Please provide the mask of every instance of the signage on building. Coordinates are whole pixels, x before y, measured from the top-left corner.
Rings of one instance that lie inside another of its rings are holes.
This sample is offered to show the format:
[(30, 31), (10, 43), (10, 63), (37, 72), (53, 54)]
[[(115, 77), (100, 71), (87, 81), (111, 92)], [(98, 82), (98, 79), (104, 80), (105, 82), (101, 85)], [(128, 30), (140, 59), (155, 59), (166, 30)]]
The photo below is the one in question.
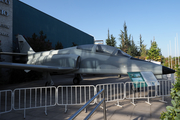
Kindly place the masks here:
[(0, 24), (0, 28), (1, 27), (9, 29), (9, 26), (4, 24)]
[(0, 9), (0, 14), (6, 16), (8, 16), (9, 15), (7, 11), (3, 10)]
[(0, 32), (0, 35), (4, 36), (9, 37), (9, 34)]
[(4, 3), (8, 5), (10, 4), (10, 1), (8, 0), (0, 0), (1, 3)]

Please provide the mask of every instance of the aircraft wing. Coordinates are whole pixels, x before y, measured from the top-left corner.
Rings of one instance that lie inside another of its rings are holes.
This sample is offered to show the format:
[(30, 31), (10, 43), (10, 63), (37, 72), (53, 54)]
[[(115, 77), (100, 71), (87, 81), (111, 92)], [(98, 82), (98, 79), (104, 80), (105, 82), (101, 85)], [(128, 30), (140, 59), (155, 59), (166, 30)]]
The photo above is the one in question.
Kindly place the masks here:
[(78, 68), (66, 67), (51, 66), (41, 65), (24, 64), (17, 63), (1, 62), (0, 63), (0, 67), (5, 68), (12, 68), (17, 69), (32, 70), (44, 72), (56, 72), (60, 73), (64, 74), (62, 73), (67, 73), (72, 72), (78, 70)]
[(27, 56), (29, 54), (25, 53), (18, 53), (6, 52), (0, 52), (1, 55), (10, 55), (14, 56), (18, 55)]

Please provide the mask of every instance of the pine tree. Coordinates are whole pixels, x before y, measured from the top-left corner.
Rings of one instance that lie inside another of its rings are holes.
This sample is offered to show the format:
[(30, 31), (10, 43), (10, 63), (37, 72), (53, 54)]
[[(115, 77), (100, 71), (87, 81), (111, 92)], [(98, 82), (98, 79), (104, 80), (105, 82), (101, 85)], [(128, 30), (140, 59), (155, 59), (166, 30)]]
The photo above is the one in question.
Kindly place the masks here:
[(107, 45), (115, 47), (116, 46), (116, 42), (115, 37), (111, 34), (110, 36), (109, 32), (109, 28), (108, 31), (108, 38), (106, 39), (106, 43)]
[(152, 41), (151, 43), (151, 47), (149, 51), (148, 52), (148, 57), (147, 58), (151, 60), (160, 61), (161, 61), (161, 55), (162, 57), (161, 52), (161, 50), (159, 49), (157, 44), (156, 41)]
[[(130, 51), (129, 47), (131, 47), (131, 39), (130, 41), (131, 35), (128, 37), (127, 29), (126, 22), (124, 22), (124, 26), (122, 27), (124, 27), (124, 31), (121, 30), (120, 39), (121, 44), (120, 45), (120, 49), (125, 52), (128, 53), (130, 52)], [(129, 52), (128, 52), (128, 51), (129, 51)]]
[(111, 46), (115, 47), (116, 46), (116, 42), (115, 38), (111, 33), (111, 40), (110, 38), (111, 43), (110, 47)]
[(106, 40), (106, 44), (110, 46), (111, 46), (111, 42), (109, 32), (109, 28), (108, 31), (108, 38)]
[(144, 40), (142, 40), (142, 37), (140, 33), (140, 47), (139, 52), (141, 56), (141, 52), (143, 51), (141, 51), (143, 44)]
[(121, 40), (120, 43), (121, 41), (120, 48), (123, 52), (124, 50), (125, 52), (125, 45), (124, 32), (121, 30), (120, 38), (119, 39)]
[(52, 43), (48, 40), (46, 40), (47, 36), (45, 35), (44, 35), (43, 31), (41, 31), (39, 32), (40, 36), (37, 36), (35, 33), (31, 36), (33, 37), (29, 37), (25, 38), (27, 39), (27, 41), (32, 48), (35, 52), (46, 51), (53, 49), (52, 48)]
[(137, 47), (134, 42), (134, 41), (132, 36), (131, 47), (131, 54), (130, 55), (134, 57), (137, 56), (138, 56), (138, 52)]
[(55, 50), (59, 49), (63, 49), (62, 43), (58, 41), (55, 46)]
[(141, 51), (141, 56), (145, 58), (147, 55), (146, 45), (142, 44)]

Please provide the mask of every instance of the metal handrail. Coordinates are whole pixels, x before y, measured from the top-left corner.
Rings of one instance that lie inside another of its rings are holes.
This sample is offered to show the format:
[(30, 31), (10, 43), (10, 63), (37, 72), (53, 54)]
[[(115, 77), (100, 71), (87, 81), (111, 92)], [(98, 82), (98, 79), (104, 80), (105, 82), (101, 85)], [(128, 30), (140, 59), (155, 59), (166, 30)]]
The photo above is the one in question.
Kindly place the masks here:
[(101, 101), (100, 102), (88, 115), (85, 119), (85, 120), (89, 119), (98, 107), (103, 103), (104, 116), (104, 120), (106, 120), (106, 108), (105, 101), (104, 96), (105, 98), (104, 89), (103, 89), (100, 91), (95, 95), (84, 105), (75, 113), (67, 120), (72, 120), (76, 118), (90, 103), (97, 97), (98, 97), (99, 94), (103, 93), (103, 100)]

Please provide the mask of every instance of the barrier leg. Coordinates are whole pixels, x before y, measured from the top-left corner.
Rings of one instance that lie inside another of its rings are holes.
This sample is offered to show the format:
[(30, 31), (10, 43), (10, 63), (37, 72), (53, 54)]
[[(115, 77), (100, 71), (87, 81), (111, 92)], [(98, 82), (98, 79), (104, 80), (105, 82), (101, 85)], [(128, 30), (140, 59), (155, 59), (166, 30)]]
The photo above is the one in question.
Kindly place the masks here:
[(65, 114), (67, 111), (67, 105), (65, 105)]
[(85, 113), (87, 113), (87, 108), (83, 109), (85, 110)]
[(24, 109), (24, 120), (26, 116), (26, 109)]
[(164, 96), (162, 96), (162, 100), (158, 100), (161, 102), (167, 103), (168, 102), (164, 101)]
[(117, 103), (115, 105), (119, 107), (123, 107), (119, 104), (121, 102), (117, 101)]
[(147, 101), (144, 102), (148, 104), (151, 105), (150, 101), (149, 103), (149, 98), (148, 96)]
[(131, 104), (132, 103), (135, 107), (134, 98), (134, 92), (133, 90), (133, 96)]
[(45, 114), (47, 117), (47, 107), (45, 105)]
[(163, 89), (167, 87), (165, 85), (164, 87), (164, 82), (162, 82), (162, 86), (161, 93), (162, 91), (161, 95), (162, 93), (162, 100), (158, 100), (165, 103), (166, 103), (168, 102), (164, 101), (165, 89)]
[[(147, 87), (148, 92), (148, 96), (147, 101), (144, 102), (148, 104), (151, 105), (151, 103), (149, 101), (149, 87)], [(151, 90), (152, 92), (152, 89)], [(151, 96), (152, 96), (152, 95), (151, 94)]]

